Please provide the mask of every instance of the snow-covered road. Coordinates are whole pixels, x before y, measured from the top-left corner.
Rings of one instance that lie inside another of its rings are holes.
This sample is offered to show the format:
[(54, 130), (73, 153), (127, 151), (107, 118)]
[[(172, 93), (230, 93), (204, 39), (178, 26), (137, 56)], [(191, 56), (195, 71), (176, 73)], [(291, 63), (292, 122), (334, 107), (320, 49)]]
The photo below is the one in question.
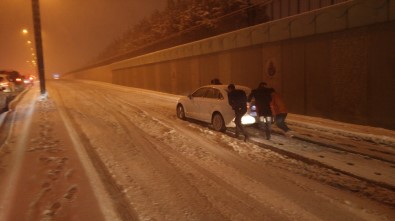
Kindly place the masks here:
[[(231, 136), (227, 133), (215, 132), (206, 125), (191, 121), (183, 121), (176, 118), (175, 111), (176, 102), (179, 96), (90, 81), (73, 81), (62, 80), (48, 82), (48, 99), (52, 100), (64, 120), (75, 133), (70, 139), (78, 139), (88, 154), (84, 160), (91, 160), (101, 178), (103, 184), (113, 200), (118, 213), (129, 213), (122, 219), (139, 220), (395, 220), (395, 193), (394, 188), (394, 131), (370, 128), (369, 133), (357, 131), (353, 128), (339, 128), (345, 126), (331, 121), (332, 127), (325, 125), (319, 127), (300, 123), (307, 120), (301, 116), (291, 115), (288, 122), (298, 135), (298, 139), (291, 139), (275, 133), (271, 141), (260, 138), (260, 131), (252, 127), (247, 129), (253, 136), (250, 142), (246, 143)], [(346, 147), (359, 146), (347, 152)], [(328, 128), (337, 128), (333, 132)]]

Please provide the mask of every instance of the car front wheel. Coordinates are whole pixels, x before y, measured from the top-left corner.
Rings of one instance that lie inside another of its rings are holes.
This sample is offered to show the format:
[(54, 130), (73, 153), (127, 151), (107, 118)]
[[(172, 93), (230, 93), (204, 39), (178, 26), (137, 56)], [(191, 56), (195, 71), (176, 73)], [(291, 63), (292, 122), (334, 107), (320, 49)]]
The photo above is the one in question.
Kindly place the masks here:
[(179, 105), (178, 103), (176, 111), (177, 113), (177, 117), (180, 119), (184, 120), (186, 119), (185, 114), (185, 112), (183, 107), (180, 103)]
[(212, 118), (212, 125), (214, 129), (214, 130), (224, 132), (226, 129), (224, 120), (221, 114), (219, 113), (215, 113)]

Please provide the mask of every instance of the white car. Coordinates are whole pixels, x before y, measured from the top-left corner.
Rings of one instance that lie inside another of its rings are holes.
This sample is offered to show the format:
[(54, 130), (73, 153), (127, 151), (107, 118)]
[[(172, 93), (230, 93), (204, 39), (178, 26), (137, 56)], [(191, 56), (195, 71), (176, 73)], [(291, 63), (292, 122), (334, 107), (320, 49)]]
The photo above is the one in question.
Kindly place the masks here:
[(3, 92), (14, 92), (14, 86), (13, 82), (9, 81), (8, 75), (2, 74), (0, 74), (0, 90)]
[[(234, 112), (228, 102), (228, 92), (227, 85), (208, 85), (199, 88), (190, 95), (188, 96), (182, 97), (178, 100), (176, 108), (177, 117), (184, 120), (187, 118), (198, 120), (204, 122), (211, 123), (215, 130), (225, 132), (227, 127), (235, 127), (234, 120), (235, 116)], [(252, 112), (248, 108), (247, 113), (242, 118), (242, 124), (247, 125), (254, 124), (256, 113)], [(236, 89), (240, 89), (245, 90), (247, 97), (252, 89), (244, 86), (236, 85)]]
[(0, 114), (6, 109), (7, 103), (7, 97), (5, 93), (1, 91), (3, 90), (0, 87)]

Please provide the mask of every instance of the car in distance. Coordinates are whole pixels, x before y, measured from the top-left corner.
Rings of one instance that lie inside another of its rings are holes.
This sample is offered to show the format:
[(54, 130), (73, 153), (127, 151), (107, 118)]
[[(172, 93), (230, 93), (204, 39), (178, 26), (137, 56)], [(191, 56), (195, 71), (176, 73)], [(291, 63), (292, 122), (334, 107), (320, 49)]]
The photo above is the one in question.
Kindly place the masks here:
[[(178, 118), (184, 120), (188, 118), (212, 124), (214, 130), (225, 132), (227, 127), (235, 127), (234, 119), (235, 117), (234, 112), (228, 102), (228, 92), (227, 85), (207, 85), (199, 88), (189, 95), (179, 98), (176, 107), (176, 113)], [(252, 111), (248, 108), (247, 113), (242, 118), (242, 124), (247, 125), (254, 124), (256, 113)], [(247, 87), (239, 85), (236, 85), (236, 89), (240, 89), (245, 90), (247, 97), (251, 90), (251, 89)]]
[(8, 104), (10, 96), (11, 89), (10, 88), (9, 83), (11, 83), (7, 80), (6, 76), (0, 74), (0, 114), (3, 112), (8, 110)]
[(15, 88), (14, 84), (13, 82), (9, 80), (9, 76), (5, 74), (0, 74), (0, 90), (3, 92), (9, 93), (10, 92), (14, 92)]
[(1, 87), (0, 90), (0, 114), (5, 111), (7, 110), (7, 97), (4, 93), (4, 91), (3, 93)]

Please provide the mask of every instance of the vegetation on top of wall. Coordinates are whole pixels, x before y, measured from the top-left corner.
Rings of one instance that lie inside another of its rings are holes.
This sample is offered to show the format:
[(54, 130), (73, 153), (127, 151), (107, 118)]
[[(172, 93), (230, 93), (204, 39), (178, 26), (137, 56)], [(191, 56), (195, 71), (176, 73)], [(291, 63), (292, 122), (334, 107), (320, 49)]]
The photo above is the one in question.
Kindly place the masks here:
[(168, 0), (166, 8), (162, 11), (156, 11), (149, 16), (140, 21), (104, 49), (98, 56), (92, 66), (101, 65), (164, 49), (218, 35), (250, 26), (263, 23), (323, 7), (344, 2), (350, 0), (340, 0), (334, 1), (320, 0), (316, 0), (314, 4), (309, 1), (295, 0), (296, 1), (282, 0)]
[[(184, 39), (188, 42), (219, 34), (231, 30), (229, 26), (234, 26), (233, 30), (247, 26), (253, 23), (258, 23), (265, 19), (259, 19), (253, 18), (256, 13), (257, 7), (257, 2), (253, 5), (250, 0), (168, 0), (167, 7), (162, 11), (156, 11), (148, 17), (142, 20), (135, 25), (107, 47), (97, 58), (97, 60), (103, 60), (132, 51), (155, 42), (172, 37), (183, 34)], [(263, 0), (258, 1), (253, 1), (262, 3), (271, 1)], [(193, 32), (192, 36), (187, 36), (187, 32)], [(255, 11), (250, 10), (254, 8)]]

